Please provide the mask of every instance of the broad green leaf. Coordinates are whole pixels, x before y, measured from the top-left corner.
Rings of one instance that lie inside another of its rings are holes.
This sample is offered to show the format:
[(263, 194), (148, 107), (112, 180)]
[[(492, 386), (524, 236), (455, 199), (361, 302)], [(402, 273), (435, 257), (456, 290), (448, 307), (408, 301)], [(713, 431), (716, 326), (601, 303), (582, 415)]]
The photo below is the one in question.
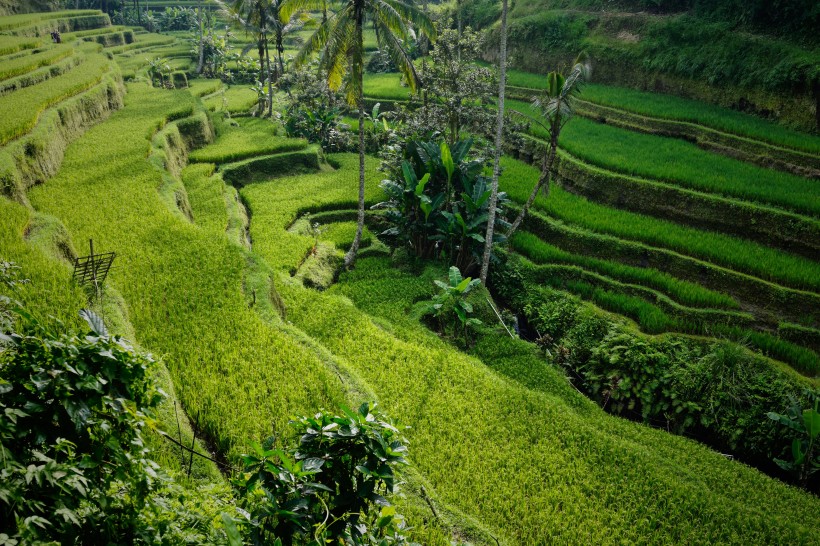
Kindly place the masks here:
[(820, 433), (820, 413), (813, 409), (807, 409), (803, 411), (803, 419), (805, 426), (810, 438), (813, 439), (817, 438)]
[(462, 277), (460, 272), (458, 268), (454, 266), (451, 266), (448, 273), (449, 278), (450, 286), (455, 287), (459, 285), (462, 281)]
[(440, 146), (442, 163), (444, 167), (448, 177), (448, 181), (452, 181), (452, 176), (455, 170), (455, 166), (451, 152), (449, 147), (446, 142), (442, 142)]
[(240, 533), (233, 518), (224, 512), (220, 514), (230, 546), (242, 546), (243, 541)]

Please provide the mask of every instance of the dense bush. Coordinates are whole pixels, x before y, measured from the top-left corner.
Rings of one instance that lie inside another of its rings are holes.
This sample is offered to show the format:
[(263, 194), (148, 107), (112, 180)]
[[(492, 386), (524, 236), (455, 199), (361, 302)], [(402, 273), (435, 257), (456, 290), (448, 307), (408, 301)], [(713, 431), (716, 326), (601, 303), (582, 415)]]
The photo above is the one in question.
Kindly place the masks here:
[(252, 544), (303, 544), (315, 546), (331, 543), (350, 545), (380, 545), (407, 544), (404, 521), (385, 496), (394, 493), (397, 481), (394, 468), (405, 464), (406, 446), (401, 434), (373, 405), (365, 403), (356, 412), (343, 407), (343, 416), (321, 412), (312, 417), (302, 417), (291, 422), (294, 434), (281, 449), (275, 448), (276, 438), (270, 438), (264, 445), (254, 444), (254, 452), (243, 456), (246, 472), (237, 482), (249, 515), (243, 526), (248, 529)]
[(148, 457), (142, 430), (151, 420), (149, 415), (163, 397), (150, 378), (151, 359), (137, 353), (121, 339), (109, 336), (97, 315), (85, 312), (92, 331), (84, 336), (65, 334), (33, 319), (22, 310), (23, 328), (0, 337), (5, 346), (0, 356), (0, 403), (5, 417), (0, 423), (0, 439), (4, 462), (0, 490), (1, 532), (27, 540), (90, 540), (119, 543), (132, 540), (137, 530), (137, 520), (157, 479), (157, 467)]
[(326, 80), (319, 77), (316, 69), (312, 66), (303, 70), (287, 72), (280, 80), (278, 86), (288, 94), (288, 105), (283, 115), (284, 126), (289, 137), (300, 137), (321, 145), (325, 152), (337, 152), (349, 150), (353, 146), (351, 136), (342, 122), (344, 103), (339, 95), (328, 88)]
[(729, 450), (750, 461), (765, 461), (790, 449), (791, 437), (783, 435), (766, 417), (767, 412), (787, 406), (791, 396), (799, 396), (803, 382), (773, 366), (770, 362), (743, 349), (740, 345), (717, 341), (700, 343), (689, 338), (670, 336), (649, 338), (584, 305), (577, 299), (565, 293), (532, 285), (516, 260), (511, 259), (490, 279), (493, 290), (525, 316), (533, 338), (538, 338), (553, 361), (564, 366), (579, 379), (584, 390), (610, 412), (633, 417), (682, 434), (700, 437), (720, 449)]
[[(480, 262), (487, 225), (490, 190), (483, 160), (469, 158), (473, 140), (459, 140), (451, 147), (447, 142), (429, 141), (408, 141), (400, 167), (392, 167), (391, 178), (381, 184), (389, 199), (378, 206), (387, 210), (386, 217), (391, 227), (383, 233), (394, 245), (407, 247), (416, 256), (424, 258), (442, 258), (465, 274), (474, 269)], [(506, 194), (501, 192), (498, 200), (495, 241), (501, 242), (505, 240), (502, 234), (508, 225), (504, 217)]]

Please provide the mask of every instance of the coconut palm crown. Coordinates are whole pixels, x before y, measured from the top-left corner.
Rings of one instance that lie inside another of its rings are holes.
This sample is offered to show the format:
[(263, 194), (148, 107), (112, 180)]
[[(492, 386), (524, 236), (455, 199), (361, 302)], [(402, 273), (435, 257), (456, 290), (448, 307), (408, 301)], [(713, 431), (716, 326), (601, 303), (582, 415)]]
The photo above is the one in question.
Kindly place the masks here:
[[(364, 137), (365, 118), (363, 92), (364, 55), (363, 30), (365, 19), (372, 21), (380, 47), (387, 51), (414, 92), (421, 86), (421, 80), (404, 46), (406, 42), (415, 38), (414, 27), (430, 38), (435, 39), (435, 31), (430, 20), (423, 12), (400, 0), (342, 0), (340, 9), (324, 21), (306, 42), (294, 60), (294, 66), (299, 67), (315, 54), (320, 55), (320, 67), (327, 75), (328, 84), (331, 90), (344, 90), (348, 104), (357, 108), (359, 121), (358, 139), (359, 157), (359, 184), (357, 230), (352, 244), (344, 259), (344, 266), (349, 269), (355, 262), (361, 239), (364, 223), (365, 148)], [(287, 18), (299, 11), (323, 9), (324, 0), (285, 0), (281, 8), (283, 17)]]

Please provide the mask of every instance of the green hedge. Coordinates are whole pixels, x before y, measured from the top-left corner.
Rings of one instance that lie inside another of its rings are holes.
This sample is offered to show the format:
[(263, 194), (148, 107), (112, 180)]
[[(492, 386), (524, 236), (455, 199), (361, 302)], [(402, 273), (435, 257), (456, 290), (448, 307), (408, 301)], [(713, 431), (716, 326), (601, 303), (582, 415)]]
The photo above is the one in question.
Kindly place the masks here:
[[(764, 462), (786, 450), (789, 444), (780, 430), (767, 421), (766, 413), (774, 407), (787, 407), (790, 395), (800, 396), (804, 388), (817, 386), (816, 381), (803, 378), (768, 360), (727, 342), (713, 341), (671, 335), (654, 337), (642, 335), (567, 294), (535, 285), (524, 275), (514, 273), (509, 277), (517, 280), (501, 279), (494, 285), (504, 298), (526, 317), (530, 328), (551, 339), (549, 346), (554, 362), (568, 368), (583, 381), (583, 387), (596, 400), (613, 412), (637, 418), (680, 433), (707, 437), (716, 447), (737, 453), (746, 460)], [(515, 271), (519, 266), (514, 258), (506, 267)]]

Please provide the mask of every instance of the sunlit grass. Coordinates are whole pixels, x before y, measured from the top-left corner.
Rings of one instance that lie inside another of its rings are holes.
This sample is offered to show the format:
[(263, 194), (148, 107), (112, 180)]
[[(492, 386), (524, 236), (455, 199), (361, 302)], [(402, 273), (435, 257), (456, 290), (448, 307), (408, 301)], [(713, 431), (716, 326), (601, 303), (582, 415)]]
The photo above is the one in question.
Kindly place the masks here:
[[(763, 168), (701, 149), (694, 144), (679, 139), (643, 134), (577, 117), (566, 125), (561, 134), (560, 145), (571, 154), (595, 165), (630, 175), (647, 177), (703, 191), (782, 207), (807, 214), (820, 215), (820, 198), (815, 181), (786, 173)], [(510, 107), (534, 116), (538, 115), (532, 105), (518, 101), (510, 101)], [(531, 131), (540, 138), (548, 138), (546, 131), (533, 123)]]

